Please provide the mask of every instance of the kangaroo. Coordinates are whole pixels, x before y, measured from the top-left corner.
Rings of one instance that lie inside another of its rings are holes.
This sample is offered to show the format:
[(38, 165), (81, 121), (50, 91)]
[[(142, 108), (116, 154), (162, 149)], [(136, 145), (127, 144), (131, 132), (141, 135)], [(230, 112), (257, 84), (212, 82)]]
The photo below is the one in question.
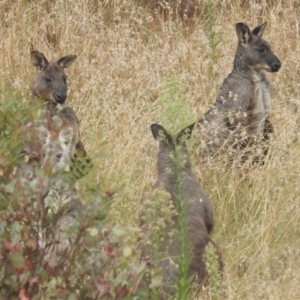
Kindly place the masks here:
[(44, 202), (47, 209), (47, 214), (53, 221), (53, 228), (46, 231), (40, 240), (41, 247), (45, 252), (45, 260), (51, 268), (57, 267), (60, 263), (63, 252), (70, 247), (70, 243), (74, 242), (74, 236), (68, 232), (68, 228), (79, 222), (78, 218), (82, 205), (78, 192), (73, 182), (63, 174), (58, 174), (63, 171), (69, 172), (73, 153), (76, 150), (72, 143), (73, 135), (73, 127), (65, 127), (57, 134), (53, 132), (48, 132), (46, 141), (43, 146), (43, 160), (42, 167), (47, 177), (47, 189), (44, 194)]
[[(194, 124), (191, 125), (183, 130), (174, 138), (161, 126), (157, 124), (152, 124), (151, 129), (153, 136), (158, 142), (158, 150), (157, 163), (158, 175), (152, 190), (161, 189), (166, 191), (170, 196), (176, 208), (176, 203), (175, 199), (182, 193), (183, 201), (187, 206), (186, 216), (188, 225), (187, 226), (188, 237), (191, 245), (192, 255), (187, 276), (197, 275), (199, 284), (203, 282), (207, 275), (203, 256), (205, 249), (208, 243), (212, 243), (218, 256), (221, 271), (223, 266), (220, 249), (210, 238), (210, 234), (213, 228), (214, 224), (212, 205), (210, 200), (193, 174), (191, 168), (191, 163), (188, 154), (186, 140), (190, 137)], [(175, 235), (171, 240), (168, 235), (170, 228), (165, 232), (161, 248), (158, 252), (165, 252), (169, 257), (161, 260), (157, 262), (159, 269), (163, 270), (163, 291), (165, 295), (160, 295), (163, 300), (166, 295), (174, 297), (176, 292), (175, 285), (179, 275), (178, 270), (173, 260), (179, 255), (178, 247), (179, 243), (179, 238)], [(179, 156), (185, 159), (185, 164), (178, 170), (171, 157), (179, 145)], [(143, 260), (147, 260), (154, 253), (152, 246), (145, 246), (142, 251), (141, 256)], [(142, 222), (142, 229), (147, 233), (147, 224)], [(181, 178), (181, 183), (177, 182), (178, 174)], [(173, 227), (176, 228), (176, 218), (175, 216)]]
[[(59, 132), (61, 128), (68, 126), (73, 127), (73, 138), (72, 143), (76, 145), (74, 154), (72, 158), (75, 168), (77, 178), (86, 175), (91, 166), (91, 161), (87, 154), (84, 146), (80, 138), (79, 121), (75, 113), (71, 107), (64, 105), (67, 98), (67, 77), (63, 69), (70, 67), (76, 59), (77, 55), (69, 55), (61, 58), (54, 62), (49, 62), (41, 52), (35, 51), (31, 51), (31, 62), (37, 69), (37, 73), (35, 77), (31, 88), (33, 96), (46, 102), (47, 111), (45, 118), (48, 130)], [(80, 166), (83, 161), (83, 167)], [(87, 169), (83, 170), (85, 166)]]
[[(277, 72), (281, 67), (281, 63), (277, 56), (273, 53), (268, 42), (262, 38), (267, 24), (267, 22), (255, 28), (251, 32), (247, 25), (243, 23), (236, 23), (236, 31), (238, 38), (238, 45), (234, 59), (233, 70), (224, 81), (221, 87), (215, 103), (211, 109), (205, 113), (204, 117), (198, 121), (197, 126), (201, 131), (204, 141), (200, 148), (200, 154), (216, 155), (220, 149), (228, 142), (233, 148), (242, 149), (254, 142), (268, 141), (273, 131), (273, 127), (270, 121), (269, 117), (272, 101), (272, 96), (270, 84), (263, 71), (272, 72)], [(266, 148), (263, 153), (266, 155), (268, 151)]]
[[(79, 223), (79, 217), (82, 205), (76, 185), (73, 179), (68, 176), (72, 162), (72, 154), (75, 150), (75, 145), (72, 144), (73, 136), (73, 127), (68, 127), (62, 128), (60, 132), (49, 131), (40, 120), (33, 123), (29, 123), (21, 130), (25, 132), (22, 136), (25, 152), (24, 163), (18, 165), (11, 176), (11, 179), (17, 190), (22, 190), (26, 185), (28, 192), (28, 208), (32, 205), (37, 214), (37, 226), (35, 227), (37, 231), (32, 234), (37, 237), (39, 248), (38, 253), (38, 257), (43, 257), (42, 261), (47, 263), (52, 269), (61, 263), (64, 251), (69, 247), (74, 238), (74, 234), (68, 233), (68, 228)], [(50, 220), (51, 227), (47, 224)]]

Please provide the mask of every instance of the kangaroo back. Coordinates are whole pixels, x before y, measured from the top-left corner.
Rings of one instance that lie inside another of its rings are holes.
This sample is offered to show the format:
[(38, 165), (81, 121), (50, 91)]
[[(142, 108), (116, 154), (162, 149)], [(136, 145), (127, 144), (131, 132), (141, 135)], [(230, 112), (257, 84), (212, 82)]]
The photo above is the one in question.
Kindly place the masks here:
[[(186, 208), (187, 232), (189, 243), (191, 247), (191, 259), (188, 272), (188, 276), (197, 275), (199, 283), (203, 282), (207, 274), (203, 255), (206, 247), (211, 240), (209, 234), (213, 230), (214, 222), (211, 201), (193, 175), (191, 169), (191, 165), (186, 144), (186, 140), (190, 137), (194, 124), (181, 131), (176, 137), (172, 137), (163, 127), (154, 123), (151, 127), (152, 134), (158, 143), (157, 165), (158, 173), (157, 179), (153, 187), (153, 194), (157, 189), (161, 189), (169, 194), (176, 211), (178, 208), (179, 203), (177, 199), (181, 195), (181, 201)], [(143, 248), (141, 256), (148, 259), (163, 271), (163, 284), (162, 288), (163, 292), (159, 299), (165, 299), (176, 294), (175, 285), (179, 275), (175, 260), (179, 255), (179, 242), (180, 236), (175, 233), (171, 238), (168, 233), (177, 228), (178, 217), (174, 217), (172, 227), (166, 229), (160, 248), (155, 250), (150, 245)], [(213, 244), (220, 259), (220, 269), (222, 268), (221, 255), (217, 245)], [(155, 252), (164, 253), (164, 258), (159, 258), (156, 262)], [(143, 223), (144, 232), (147, 232), (147, 224)]]
[[(211, 202), (199, 183), (195, 178), (192, 172), (186, 141), (191, 135), (194, 124), (191, 125), (183, 130), (174, 138), (161, 126), (154, 123), (151, 127), (152, 133), (158, 144), (157, 166), (158, 172), (158, 176), (153, 188), (161, 188), (167, 191), (173, 199), (180, 193), (179, 189), (182, 189), (183, 195), (183, 201), (189, 204), (190, 210), (190, 214), (196, 214), (204, 220), (208, 232), (210, 232), (214, 225)], [(174, 160), (177, 158), (171, 157), (178, 151), (178, 165)], [(180, 149), (175, 150), (175, 146)], [(183, 162), (184, 159), (184, 165), (180, 166)], [(180, 180), (182, 183), (178, 184)]]

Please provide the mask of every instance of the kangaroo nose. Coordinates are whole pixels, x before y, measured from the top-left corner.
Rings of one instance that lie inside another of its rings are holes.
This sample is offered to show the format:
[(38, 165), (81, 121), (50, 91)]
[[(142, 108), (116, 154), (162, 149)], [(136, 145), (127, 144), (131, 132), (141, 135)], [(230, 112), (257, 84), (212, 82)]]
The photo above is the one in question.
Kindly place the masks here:
[(272, 67), (273, 70), (271, 71), (276, 72), (281, 68), (281, 63), (279, 60), (277, 63), (276, 61), (273, 65), (273, 69)]
[(55, 102), (59, 104), (63, 104), (65, 101), (67, 96), (64, 94), (55, 94), (54, 99), (55, 97)]

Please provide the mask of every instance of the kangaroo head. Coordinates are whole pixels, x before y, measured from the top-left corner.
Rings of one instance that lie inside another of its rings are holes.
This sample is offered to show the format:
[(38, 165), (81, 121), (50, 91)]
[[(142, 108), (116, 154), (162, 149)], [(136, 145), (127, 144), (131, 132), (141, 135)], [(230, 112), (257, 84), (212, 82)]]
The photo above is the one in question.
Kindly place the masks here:
[(255, 28), (251, 32), (247, 25), (243, 23), (236, 23), (236, 31), (238, 38), (238, 47), (235, 59), (235, 63), (244, 68), (253, 70), (258, 72), (264, 70), (270, 72), (276, 72), (280, 69), (281, 65), (280, 61), (277, 57), (272, 51), (269, 43), (262, 38), (266, 27), (267, 23), (265, 23)]
[[(151, 130), (153, 135), (155, 139), (158, 143), (158, 168), (159, 172), (164, 172), (168, 168), (172, 168), (173, 163), (171, 161), (170, 155), (175, 152), (177, 148), (181, 155), (188, 157), (188, 152), (186, 142), (190, 137), (194, 126), (194, 122), (193, 124), (187, 127), (182, 130), (174, 137), (171, 136), (163, 126), (156, 124), (151, 124)], [(187, 165), (190, 166), (189, 161), (186, 161)]]
[(158, 141), (160, 146), (166, 147), (166, 146), (171, 149), (175, 150), (175, 145), (181, 144), (185, 144), (185, 141), (189, 139), (190, 137), (195, 123), (193, 123), (179, 132), (176, 136), (177, 137), (172, 137), (167, 131), (164, 127), (158, 124), (152, 124), (151, 126), (151, 130), (154, 138)]
[(37, 73), (32, 85), (32, 91), (33, 95), (45, 100), (51, 103), (56, 104), (62, 104), (66, 101), (67, 95), (67, 77), (63, 69), (70, 67), (77, 57), (76, 55), (69, 55), (61, 58), (55, 62), (49, 62), (46, 58), (41, 52), (35, 51), (31, 51), (31, 61), (33, 65), (37, 68)]

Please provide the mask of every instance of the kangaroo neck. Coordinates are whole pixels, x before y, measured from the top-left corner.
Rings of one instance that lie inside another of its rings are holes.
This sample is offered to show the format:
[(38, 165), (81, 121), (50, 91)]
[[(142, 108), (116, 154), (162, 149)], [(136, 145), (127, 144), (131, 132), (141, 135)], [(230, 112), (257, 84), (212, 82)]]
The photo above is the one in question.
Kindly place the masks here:
[(163, 183), (165, 187), (166, 186), (174, 186), (178, 185), (186, 180), (187, 177), (191, 172), (189, 165), (186, 165), (184, 168), (179, 170), (175, 168), (175, 166), (164, 167), (162, 166), (158, 168), (158, 175), (159, 181)]
[(247, 79), (251, 81), (251, 82), (255, 82), (263, 80), (265, 76), (263, 72), (261, 71), (257, 71), (251, 68), (239, 63), (237, 65), (235, 62), (232, 72), (230, 73), (234, 76), (242, 77)]
[(262, 70), (257, 71), (250, 66), (248, 65), (250, 64), (245, 61), (245, 54), (243, 51), (239, 50), (236, 53), (234, 60), (233, 69), (231, 73), (234, 76), (242, 77), (248, 79), (253, 82), (256, 82), (261, 80), (264, 79), (264, 74)]

